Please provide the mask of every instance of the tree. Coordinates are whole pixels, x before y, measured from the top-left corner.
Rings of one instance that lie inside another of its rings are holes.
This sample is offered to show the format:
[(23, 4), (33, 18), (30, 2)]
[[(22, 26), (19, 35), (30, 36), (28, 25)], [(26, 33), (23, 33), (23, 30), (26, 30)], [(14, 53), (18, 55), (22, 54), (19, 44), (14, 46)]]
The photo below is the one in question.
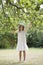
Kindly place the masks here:
[[(21, 20), (25, 21), (26, 25), (30, 22), (29, 21), (32, 23), (32, 27), (30, 29), (28, 33), (29, 33), (33, 32), (32, 33), (34, 32), (35, 34), (33, 35), (37, 34), (37, 35), (41, 36), (38, 34), (43, 32), (43, 8), (40, 8), (40, 5), (43, 4), (43, 0), (15, 0), (17, 1), (13, 0), (0, 0), (0, 34), (5, 34), (6, 32), (9, 33), (13, 33), (14, 35), (14, 33), (18, 28), (18, 24)], [(39, 39), (41, 40), (43, 38)], [(38, 36), (37, 37), (39, 40)], [(39, 41), (41, 42), (43, 41), (41, 41)], [(36, 30), (36, 33), (35, 32)], [(31, 34), (31, 35), (32, 35), (33, 34)], [(33, 41), (33, 40), (32, 39), (32, 41)]]

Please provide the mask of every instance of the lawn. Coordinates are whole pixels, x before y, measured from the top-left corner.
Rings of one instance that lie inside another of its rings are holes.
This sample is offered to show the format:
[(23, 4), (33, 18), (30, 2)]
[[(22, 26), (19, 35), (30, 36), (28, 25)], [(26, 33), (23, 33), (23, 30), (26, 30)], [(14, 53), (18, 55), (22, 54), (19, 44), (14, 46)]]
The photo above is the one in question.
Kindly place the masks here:
[(26, 58), (26, 62), (19, 62), (19, 58), (18, 53), (15, 49), (0, 49), (0, 65), (43, 65), (43, 48), (29, 48), (28, 52), (27, 50)]

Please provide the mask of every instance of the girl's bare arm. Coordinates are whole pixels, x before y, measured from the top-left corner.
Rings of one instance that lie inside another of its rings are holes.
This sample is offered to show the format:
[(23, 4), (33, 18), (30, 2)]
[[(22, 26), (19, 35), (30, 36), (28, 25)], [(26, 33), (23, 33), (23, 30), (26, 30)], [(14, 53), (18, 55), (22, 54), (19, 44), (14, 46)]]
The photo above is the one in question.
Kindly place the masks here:
[(14, 33), (14, 34), (17, 33), (18, 33), (18, 31), (17, 29)]
[(25, 30), (27, 33), (27, 30), (33, 25), (30, 23), (26, 26)]

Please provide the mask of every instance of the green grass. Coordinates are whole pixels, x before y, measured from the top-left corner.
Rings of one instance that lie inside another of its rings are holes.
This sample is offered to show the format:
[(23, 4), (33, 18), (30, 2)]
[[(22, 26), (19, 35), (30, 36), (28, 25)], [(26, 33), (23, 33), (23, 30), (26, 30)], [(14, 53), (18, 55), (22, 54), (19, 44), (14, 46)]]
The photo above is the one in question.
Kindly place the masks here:
[(26, 58), (26, 62), (19, 62), (19, 55), (17, 54), (19, 54), (16, 50), (12, 49), (0, 49), (0, 65), (43, 65), (43, 48), (29, 48), (28, 52), (27, 50)]

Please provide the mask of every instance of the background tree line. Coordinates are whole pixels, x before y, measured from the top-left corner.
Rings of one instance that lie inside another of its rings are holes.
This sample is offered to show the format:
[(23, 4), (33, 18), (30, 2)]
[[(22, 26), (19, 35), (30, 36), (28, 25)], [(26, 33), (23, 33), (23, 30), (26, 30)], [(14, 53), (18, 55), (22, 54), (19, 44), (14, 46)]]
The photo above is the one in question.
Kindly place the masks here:
[(0, 48), (15, 48), (17, 43), (17, 33), (14, 33), (18, 28), (19, 21), (20, 22), (23, 20), (25, 20), (25, 25), (27, 25), (30, 21), (32, 23), (32, 27), (27, 31), (27, 36), (26, 34), (27, 38), (27, 45), (30, 47), (43, 47), (43, 7), (41, 7), (41, 4), (43, 6), (43, 0), (0, 0)]

